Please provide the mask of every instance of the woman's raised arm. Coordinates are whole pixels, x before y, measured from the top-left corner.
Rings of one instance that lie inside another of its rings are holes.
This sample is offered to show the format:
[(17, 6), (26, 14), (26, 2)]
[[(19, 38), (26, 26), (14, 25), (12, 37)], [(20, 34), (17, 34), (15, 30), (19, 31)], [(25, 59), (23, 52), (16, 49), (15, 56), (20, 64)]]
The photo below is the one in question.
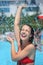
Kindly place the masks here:
[(17, 11), (14, 23), (14, 30), (16, 39), (18, 43), (18, 47), (20, 50), (20, 31), (19, 26), (20, 20), (22, 9), (23, 8), (27, 6), (28, 5), (24, 4), (20, 6), (19, 6)]
[(20, 31), (19, 27), (20, 19), (22, 8), (23, 7), (19, 6), (17, 11), (14, 23), (14, 34), (15, 32), (16, 39), (18, 43), (19, 46), (20, 44)]

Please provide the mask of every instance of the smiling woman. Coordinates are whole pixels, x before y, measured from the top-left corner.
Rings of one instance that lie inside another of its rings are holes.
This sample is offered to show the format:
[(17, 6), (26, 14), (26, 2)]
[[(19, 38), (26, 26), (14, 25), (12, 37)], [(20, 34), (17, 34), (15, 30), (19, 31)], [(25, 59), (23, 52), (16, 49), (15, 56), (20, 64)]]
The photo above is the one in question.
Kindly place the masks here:
[(33, 42), (34, 35), (34, 31), (32, 27), (31, 26), (26, 24), (22, 26), (21, 30), (20, 32), (19, 26), (20, 20), (21, 12), (23, 8), (28, 7), (26, 6), (28, 5), (24, 4), (20, 6), (19, 6), (17, 11), (14, 23), (14, 27), (15, 37), (18, 44), (18, 52), (15, 51), (14, 40), (10, 37), (8, 35), (7, 40), (10, 41), (11, 45), (11, 52), (12, 60), (14, 61), (18, 61), (18, 65), (34, 65), (34, 64), (35, 50), (36, 50), (35, 47), (32, 42)]

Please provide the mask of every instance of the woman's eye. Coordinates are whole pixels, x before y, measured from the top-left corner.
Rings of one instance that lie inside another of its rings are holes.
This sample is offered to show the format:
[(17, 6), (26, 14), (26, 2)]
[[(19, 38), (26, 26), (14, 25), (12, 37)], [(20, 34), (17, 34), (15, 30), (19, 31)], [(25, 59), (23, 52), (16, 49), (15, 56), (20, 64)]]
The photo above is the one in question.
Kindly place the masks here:
[(28, 30), (25, 31), (30, 32)]
[(21, 31), (25, 31), (30, 32), (27, 30), (22, 29)]
[(24, 29), (21, 30), (24, 31)]

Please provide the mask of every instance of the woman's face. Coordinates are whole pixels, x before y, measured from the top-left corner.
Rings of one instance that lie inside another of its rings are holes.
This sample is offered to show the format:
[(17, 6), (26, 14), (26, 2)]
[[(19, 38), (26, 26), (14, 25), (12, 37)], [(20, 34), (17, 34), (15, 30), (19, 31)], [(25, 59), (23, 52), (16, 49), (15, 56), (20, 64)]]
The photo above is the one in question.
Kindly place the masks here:
[(28, 25), (24, 25), (21, 30), (20, 35), (21, 40), (24, 41), (25, 40), (29, 40), (29, 38), (31, 35), (31, 29)]

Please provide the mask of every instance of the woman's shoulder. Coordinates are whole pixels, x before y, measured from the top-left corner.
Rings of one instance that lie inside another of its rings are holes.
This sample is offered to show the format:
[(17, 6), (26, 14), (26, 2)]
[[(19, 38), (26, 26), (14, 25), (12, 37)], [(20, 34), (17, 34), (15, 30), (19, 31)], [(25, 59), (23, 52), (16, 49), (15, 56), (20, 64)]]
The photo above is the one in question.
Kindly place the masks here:
[(34, 44), (30, 44), (29, 43), (28, 48), (32, 48), (31, 49), (35, 50), (35, 48)]

